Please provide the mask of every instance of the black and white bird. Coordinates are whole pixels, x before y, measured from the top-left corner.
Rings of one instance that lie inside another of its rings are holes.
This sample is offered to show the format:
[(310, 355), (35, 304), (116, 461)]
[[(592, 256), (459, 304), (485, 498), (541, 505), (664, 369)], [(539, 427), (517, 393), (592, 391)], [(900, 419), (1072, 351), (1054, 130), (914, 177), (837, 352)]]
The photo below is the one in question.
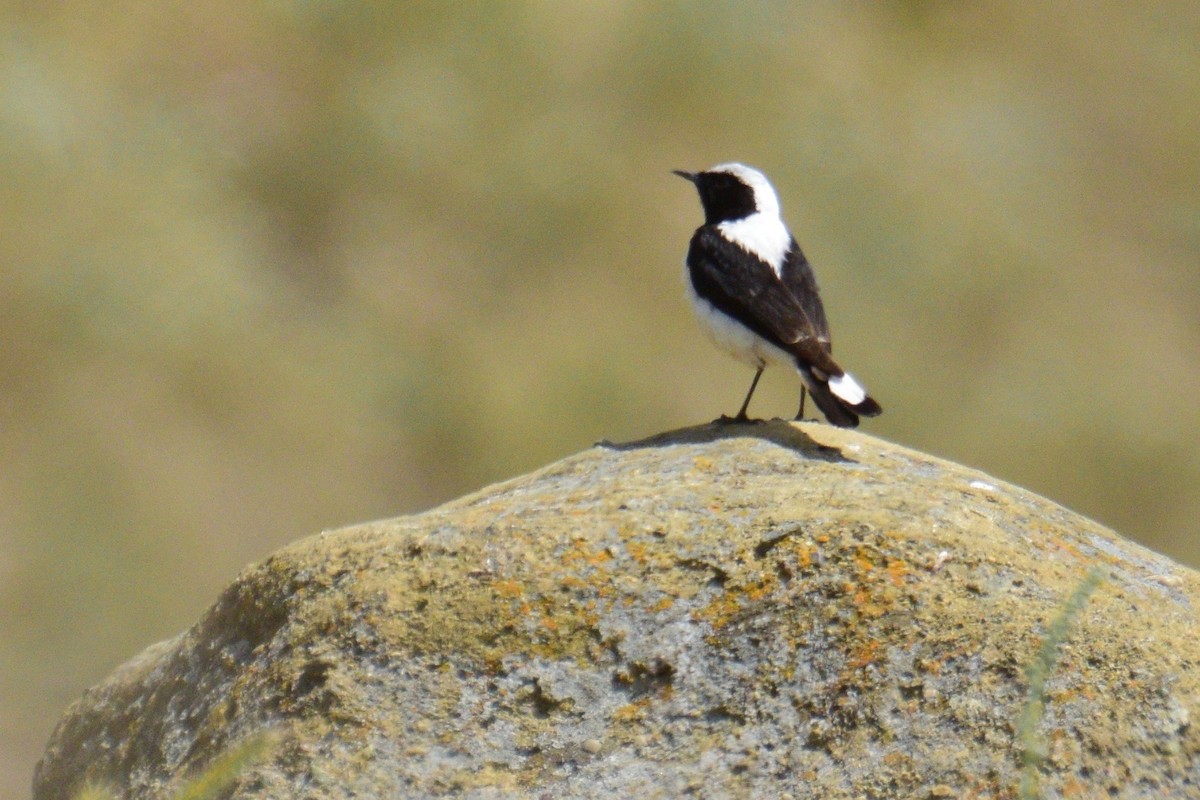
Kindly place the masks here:
[(777, 194), (762, 172), (738, 163), (728, 163), (700, 172), (673, 171), (696, 185), (705, 214), (705, 223), (693, 234), (686, 260), (685, 286), (697, 317), (715, 345), (757, 369), (746, 398), (734, 421), (747, 421), (747, 409), (762, 372), (769, 363), (794, 366), (803, 380), (798, 420), (804, 416), (805, 387), (830, 423), (842, 427), (856, 427), (860, 416), (877, 416), (883, 409), (852, 376), (832, 359), (829, 329), (812, 268), (782, 220)]

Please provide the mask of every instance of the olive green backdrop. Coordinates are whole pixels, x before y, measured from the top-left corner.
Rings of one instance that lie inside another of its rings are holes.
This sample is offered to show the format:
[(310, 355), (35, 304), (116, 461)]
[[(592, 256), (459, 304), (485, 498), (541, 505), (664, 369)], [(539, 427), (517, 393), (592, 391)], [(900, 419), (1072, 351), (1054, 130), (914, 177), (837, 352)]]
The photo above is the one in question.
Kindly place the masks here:
[[(1200, 47), (1200, 4), (1170, 3), (503, 3), (216, 2), (9, 2), (0, 17), (0, 796), (23, 797), (35, 759), (62, 709), (125, 658), (189, 625), (241, 567), (285, 542), (330, 527), (419, 510), (607, 439), (629, 439), (735, 412), (752, 374), (703, 340), (681, 296), (681, 259), (701, 212), (692, 187), (668, 173), (738, 159), (765, 170), (781, 193), (785, 216), (819, 271), (838, 354), (886, 406), (866, 431), (978, 467), (1064, 503), (1186, 563), (1200, 564)], [(768, 371), (751, 412), (783, 417), (795, 411), (796, 376)]]

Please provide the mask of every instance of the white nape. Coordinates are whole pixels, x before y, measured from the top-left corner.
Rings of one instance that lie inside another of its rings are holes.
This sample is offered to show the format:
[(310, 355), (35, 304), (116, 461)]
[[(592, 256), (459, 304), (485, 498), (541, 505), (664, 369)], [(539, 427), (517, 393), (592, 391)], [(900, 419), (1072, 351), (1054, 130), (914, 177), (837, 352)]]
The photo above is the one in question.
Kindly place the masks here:
[(764, 261), (772, 268), (776, 275), (781, 277), (784, 260), (791, 244), (791, 236), (784, 224), (778, 217), (772, 217), (760, 212), (738, 220), (721, 222), (716, 227), (725, 239), (740, 246)]

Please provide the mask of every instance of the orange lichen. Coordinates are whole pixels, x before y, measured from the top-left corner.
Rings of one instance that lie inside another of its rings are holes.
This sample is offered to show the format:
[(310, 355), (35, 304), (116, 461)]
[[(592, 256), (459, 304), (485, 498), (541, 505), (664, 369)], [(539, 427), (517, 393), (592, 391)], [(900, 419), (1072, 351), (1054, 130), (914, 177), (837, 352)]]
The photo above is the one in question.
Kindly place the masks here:
[(1070, 777), (1065, 782), (1062, 788), (1062, 793), (1063, 797), (1082, 797), (1087, 796), (1089, 790), (1088, 786), (1078, 779), (1074, 777)]
[(903, 560), (897, 559), (889, 559), (886, 568), (889, 576), (893, 584), (898, 587), (902, 585), (906, 576), (908, 575), (910, 571), (907, 565)]
[(741, 605), (737, 597), (726, 591), (712, 600), (704, 607), (693, 613), (693, 619), (706, 621), (715, 629), (720, 629), (733, 619), (741, 609)]
[(591, 553), (586, 556), (588, 563), (594, 566), (600, 565), (612, 560), (614, 555), (606, 548), (602, 548)]
[(880, 648), (880, 643), (876, 640), (869, 640), (863, 644), (851, 653), (847, 665), (852, 669), (858, 669), (868, 665), (874, 661)]
[(1081, 561), (1086, 561), (1090, 560), (1072, 544), (1061, 537), (1055, 536), (1048, 543), (1056, 549), (1066, 553)]
[(524, 594), (524, 590), (521, 584), (514, 580), (506, 580), (495, 581), (493, 588), (501, 597), (512, 598), (520, 597)]
[(813, 560), (814, 548), (803, 542), (798, 542), (792, 546), (792, 550), (795, 554), (797, 559), (798, 565), (802, 570), (812, 566)]
[(646, 563), (647, 544), (636, 542), (628, 542), (625, 546), (627, 554), (635, 561), (640, 564)]

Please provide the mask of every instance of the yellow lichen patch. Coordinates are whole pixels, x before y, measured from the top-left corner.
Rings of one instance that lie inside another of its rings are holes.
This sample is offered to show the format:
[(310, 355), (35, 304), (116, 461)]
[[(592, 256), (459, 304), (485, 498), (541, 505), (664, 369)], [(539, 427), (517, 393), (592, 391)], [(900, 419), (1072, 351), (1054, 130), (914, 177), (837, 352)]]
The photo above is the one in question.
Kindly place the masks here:
[(492, 585), (497, 594), (503, 597), (511, 599), (522, 596), (524, 592), (522, 585), (518, 582), (514, 580), (506, 580), (495, 581)]
[(594, 566), (598, 566), (604, 564), (613, 559), (612, 553), (606, 548), (601, 548), (585, 555), (586, 562)]
[(652, 605), (650, 609), (653, 612), (659, 612), (664, 611), (670, 608), (674, 605), (674, 598), (667, 596), (665, 596)]
[(559, 556), (559, 560), (565, 567), (581, 561), (592, 566), (598, 566), (613, 560), (613, 555), (608, 547), (592, 548), (590, 542), (581, 538), (576, 538), (571, 541), (570, 548)]
[(619, 707), (612, 713), (611, 717), (614, 722), (621, 722), (626, 723), (636, 721), (642, 719), (645, 715), (646, 709), (651, 704), (652, 696), (646, 695), (630, 703)]
[(754, 601), (762, 600), (774, 592), (779, 587), (777, 582), (772, 576), (768, 575), (761, 580), (750, 584), (744, 587), (743, 591), (747, 599)]
[(905, 577), (910, 573), (907, 563), (900, 559), (893, 558), (888, 560), (886, 569), (891, 580), (894, 586), (898, 587), (903, 585)]
[(518, 775), (506, 767), (498, 767), (488, 763), (480, 769), (475, 771), (461, 771), (455, 774), (453, 782), (460, 789), (484, 787), (509, 791), (515, 791), (520, 788)]
[(702, 608), (693, 613), (693, 619), (697, 621), (707, 621), (715, 631), (723, 627), (735, 617), (742, 607), (736, 596), (728, 592), (723, 592)]
[(775, 593), (779, 587), (778, 581), (772, 574), (762, 574), (759, 579), (740, 585), (726, 585), (724, 591), (707, 605), (693, 614), (693, 618), (707, 620), (714, 629), (720, 629), (734, 619), (746, 605), (760, 602)]
[(885, 605), (878, 602), (869, 591), (863, 590), (855, 593), (853, 600), (856, 610), (863, 619), (871, 619), (876, 618), (885, 613), (887, 609)]

